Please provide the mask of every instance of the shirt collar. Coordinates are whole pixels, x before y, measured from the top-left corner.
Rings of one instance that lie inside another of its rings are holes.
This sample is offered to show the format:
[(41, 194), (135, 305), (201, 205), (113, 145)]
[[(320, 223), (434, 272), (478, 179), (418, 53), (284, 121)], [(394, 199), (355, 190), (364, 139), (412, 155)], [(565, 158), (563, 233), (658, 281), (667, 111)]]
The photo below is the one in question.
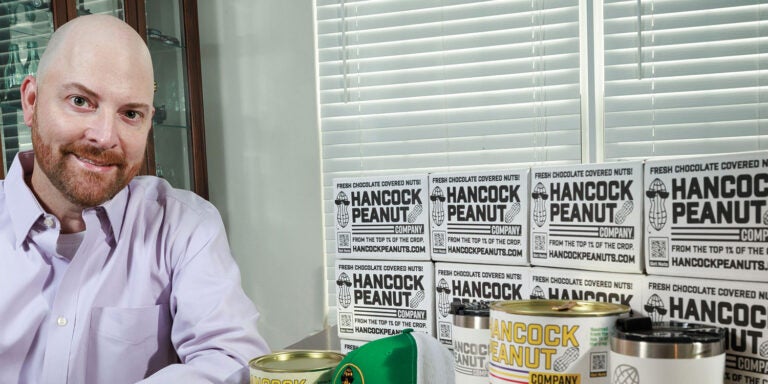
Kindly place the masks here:
[(5, 180), (5, 185), (7, 200), (7, 208), (12, 221), (16, 240), (16, 246), (19, 247), (26, 238), (31, 229), (34, 224), (45, 212), (28, 186), (25, 181), (25, 175), (31, 173), (34, 161), (34, 153), (30, 151), (19, 152), (12, 163)]
[[(24, 151), (17, 154), (10, 168), (5, 180), (6, 195), (8, 204), (7, 208), (12, 220), (16, 239), (16, 247), (20, 246), (26, 238), (34, 224), (46, 213), (25, 181), (25, 176), (32, 173), (34, 162), (34, 151)], [(109, 223), (108, 227), (112, 231), (111, 236), (116, 242), (121, 231), (125, 210), (128, 202), (129, 188), (124, 188), (110, 200), (100, 205), (106, 213), (106, 217)], [(100, 219), (104, 221), (104, 216), (99, 215)]]
[(112, 233), (111, 235), (115, 242), (119, 241), (119, 236), (121, 232), (125, 211), (127, 207), (130, 191), (128, 187), (125, 187), (112, 198), (101, 205), (104, 209), (109, 222)]

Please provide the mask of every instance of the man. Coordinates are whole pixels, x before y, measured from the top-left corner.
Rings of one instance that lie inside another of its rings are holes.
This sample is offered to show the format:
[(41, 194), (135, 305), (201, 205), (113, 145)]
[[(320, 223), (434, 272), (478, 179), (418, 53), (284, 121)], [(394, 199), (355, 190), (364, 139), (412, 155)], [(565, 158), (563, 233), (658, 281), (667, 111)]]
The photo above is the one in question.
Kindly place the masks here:
[(21, 88), (24, 121), (31, 129), (34, 152), (19, 153), (0, 187), (0, 351), (0, 383), (134, 383), (185, 383), (248, 382), (247, 361), (269, 351), (256, 328), (258, 313), (241, 288), (239, 271), (231, 256), (221, 218), (214, 207), (191, 192), (172, 189), (162, 178), (135, 177), (141, 165), (153, 113), (153, 69), (148, 49), (137, 33), (121, 20), (103, 14), (76, 18), (55, 31), (39, 64), (37, 77), (26, 77)]

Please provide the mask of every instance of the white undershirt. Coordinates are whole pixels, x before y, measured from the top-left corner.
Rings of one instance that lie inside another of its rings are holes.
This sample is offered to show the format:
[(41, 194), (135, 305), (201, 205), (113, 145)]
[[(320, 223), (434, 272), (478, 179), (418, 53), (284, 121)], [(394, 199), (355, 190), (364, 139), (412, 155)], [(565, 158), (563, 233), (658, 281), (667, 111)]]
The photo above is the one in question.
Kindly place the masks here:
[(59, 234), (57, 242), (57, 253), (61, 256), (71, 261), (83, 240), (84, 239), (85, 231), (69, 234)]

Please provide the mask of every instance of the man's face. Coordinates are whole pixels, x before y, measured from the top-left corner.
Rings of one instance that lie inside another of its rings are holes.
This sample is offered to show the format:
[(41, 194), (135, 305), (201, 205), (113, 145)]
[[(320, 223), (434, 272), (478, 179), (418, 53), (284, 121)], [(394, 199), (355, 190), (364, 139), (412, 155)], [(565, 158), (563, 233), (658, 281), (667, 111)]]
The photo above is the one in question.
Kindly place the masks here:
[(43, 78), (34, 84), (36, 95), (30, 118), (25, 109), (25, 119), (32, 129), (32, 138), (37, 167), (44, 173), (50, 184), (72, 203), (84, 207), (96, 206), (110, 199), (130, 182), (140, 169), (143, 160), (147, 136), (151, 126), (153, 89), (151, 68), (137, 64), (116, 46), (95, 50), (77, 45), (61, 54), (61, 59), (47, 71)]

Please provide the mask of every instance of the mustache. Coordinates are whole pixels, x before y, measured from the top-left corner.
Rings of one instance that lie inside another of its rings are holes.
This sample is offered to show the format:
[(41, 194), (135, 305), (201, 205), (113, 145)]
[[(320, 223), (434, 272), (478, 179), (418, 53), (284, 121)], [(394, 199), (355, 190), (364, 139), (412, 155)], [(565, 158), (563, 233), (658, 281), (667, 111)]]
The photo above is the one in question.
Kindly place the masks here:
[(121, 151), (112, 149), (104, 149), (96, 147), (95, 146), (81, 143), (73, 143), (63, 146), (60, 150), (62, 155), (72, 154), (78, 157), (87, 159), (101, 165), (113, 165), (121, 168), (125, 166), (125, 156)]

